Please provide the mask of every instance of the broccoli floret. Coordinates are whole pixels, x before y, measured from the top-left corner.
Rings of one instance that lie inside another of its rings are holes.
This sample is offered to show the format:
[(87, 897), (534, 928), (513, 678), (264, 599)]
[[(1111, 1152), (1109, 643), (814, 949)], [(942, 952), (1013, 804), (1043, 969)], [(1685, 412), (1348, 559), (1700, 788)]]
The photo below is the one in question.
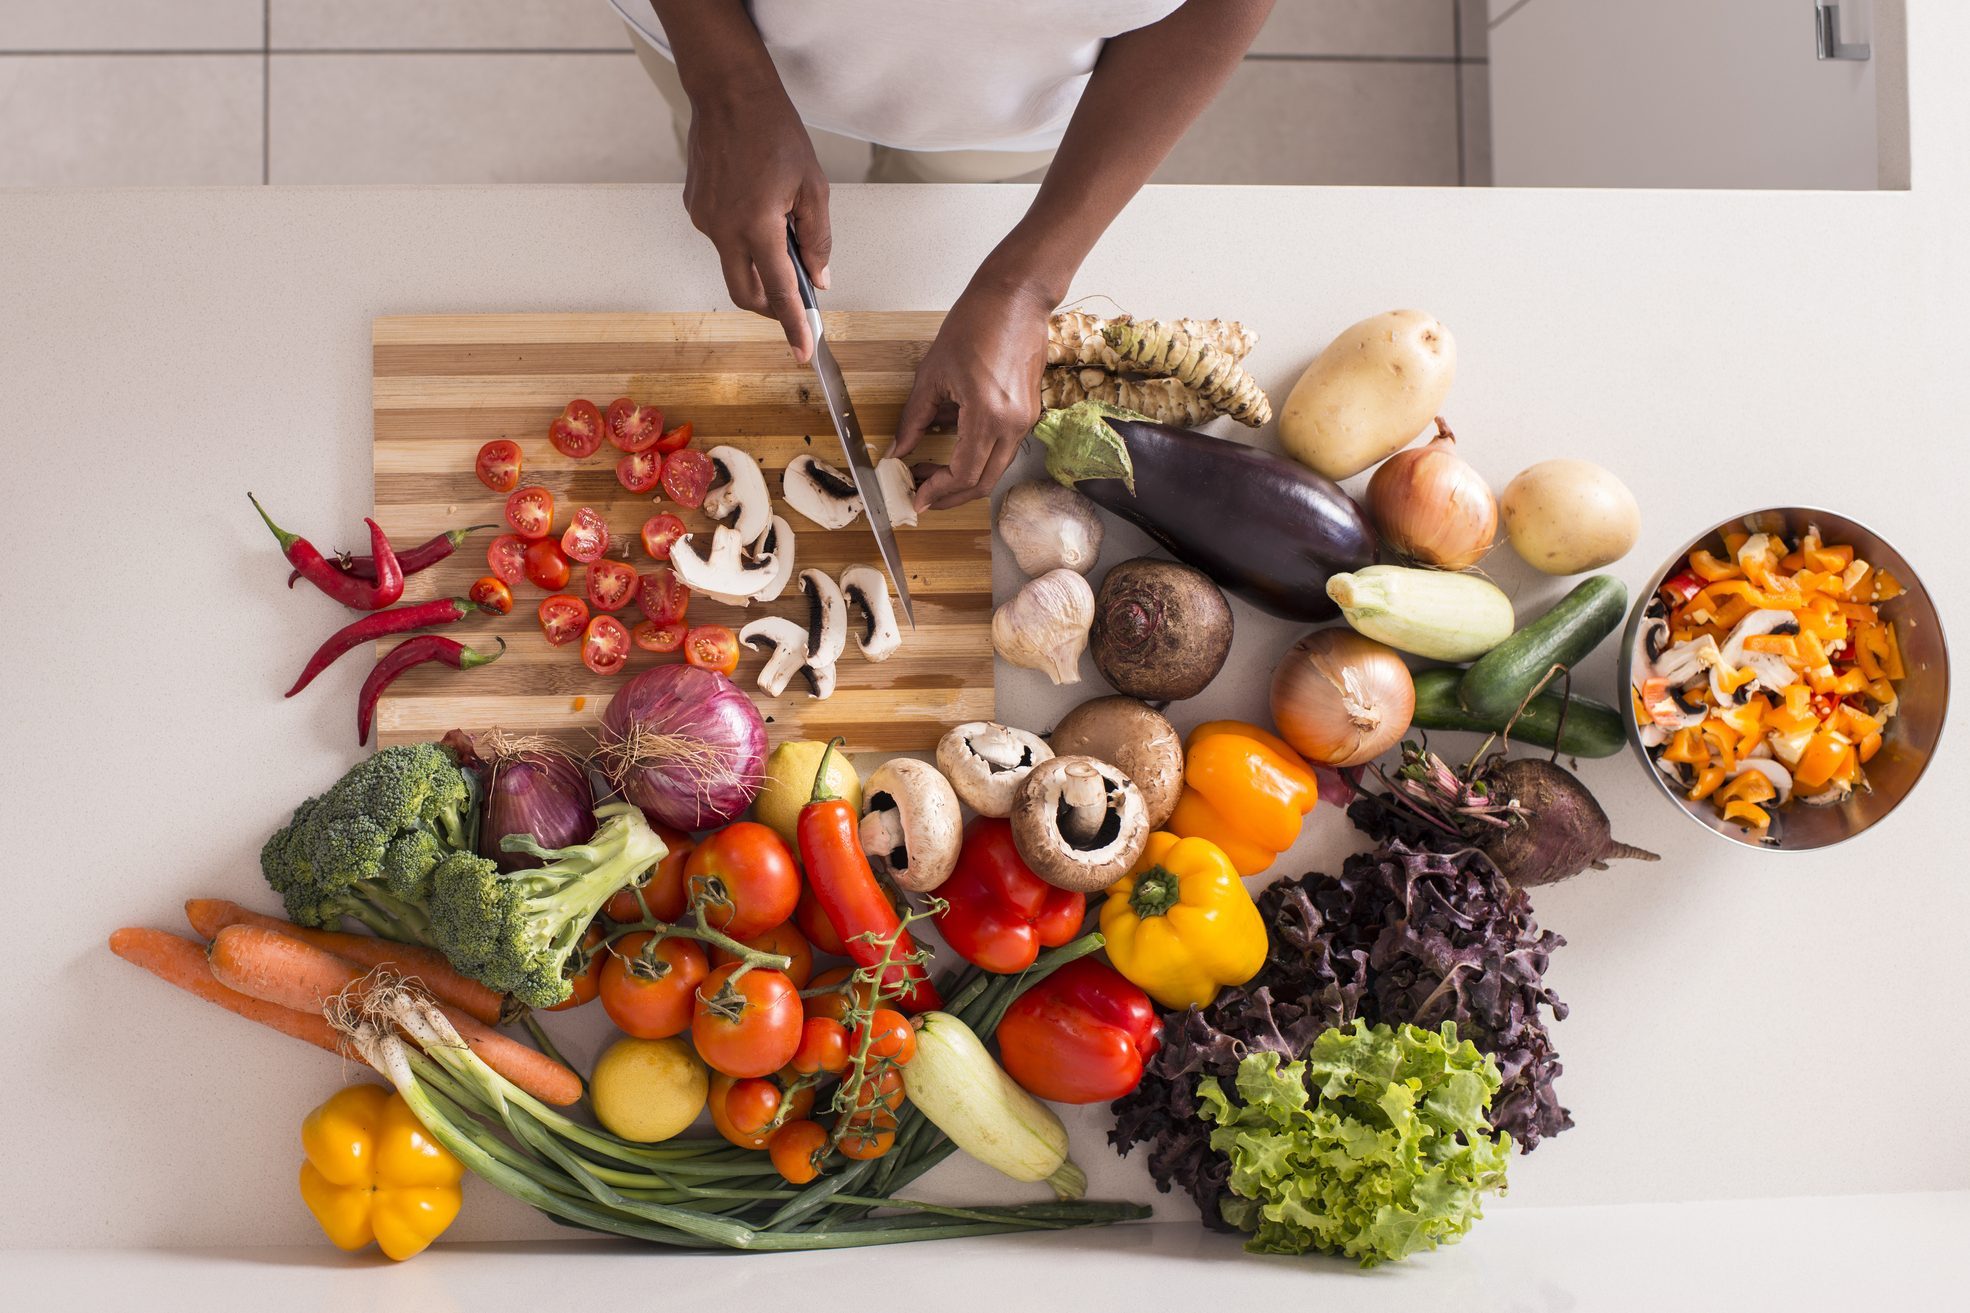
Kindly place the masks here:
[(612, 894), (639, 878), (665, 856), (666, 846), (633, 805), (617, 801), (594, 809), (598, 827), (588, 843), (555, 850), (542, 849), (527, 835), (508, 836), (504, 849), (532, 854), (548, 863), (537, 869), (501, 872), (490, 861), (449, 858), (434, 870), (429, 905), (434, 941), (458, 970), (533, 1007), (549, 1007), (568, 998), (572, 989), (562, 972), (588, 926)]
[(287, 826), (269, 838), (261, 853), (262, 871), (271, 887), (282, 896), (289, 917), (302, 925), (333, 928), (346, 916), (354, 918), (378, 934), (392, 939), (430, 942), (429, 920), (421, 905), (429, 891), (432, 872), (449, 853), (472, 850), (476, 822), (477, 786), (448, 750), (434, 743), (385, 748), (352, 768), (327, 792), (300, 805)]

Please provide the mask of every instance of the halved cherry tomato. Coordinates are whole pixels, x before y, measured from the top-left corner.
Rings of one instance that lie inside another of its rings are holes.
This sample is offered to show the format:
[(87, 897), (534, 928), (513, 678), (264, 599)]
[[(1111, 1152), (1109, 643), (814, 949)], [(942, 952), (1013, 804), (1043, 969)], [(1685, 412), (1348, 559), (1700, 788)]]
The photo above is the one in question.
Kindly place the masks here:
[(680, 621), (685, 617), (692, 592), (678, 577), (669, 565), (660, 565), (654, 570), (641, 576), (638, 583), (636, 601), (639, 609), (647, 620), (658, 626), (669, 625)]
[(688, 445), (693, 435), (693, 424), (689, 420), (671, 429), (665, 431), (657, 443), (654, 449), (666, 454), (682, 449)]
[(605, 930), (599, 918), (591, 922), (583, 936), (579, 950), (570, 959), (565, 972), (573, 990), (567, 999), (548, 1007), (549, 1011), (571, 1010), (595, 999), (599, 993), (601, 971), (607, 954), (602, 945)]
[(647, 620), (637, 624), (632, 631), (632, 641), (642, 650), (660, 653), (670, 653), (678, 651), (682, 646), (689, 628), (681, 621), (659, 626)]
[(558, 594), (544, 599), (538, 606), (538, 618), (543, 631), (549, 642), (557, 646), (573, 642), (581, 636), (589, 619), (589, 609), (583, 601), (565, 594)]
[(620, 924), (632, 924), (643, 920), (645, 904), (650, 914), (661, 920), (673, 923), (683, 916), (686, 905), (683, 872), (695, 844), (689, 835), (654, 822), (652, 827), (666, 846), (666, 853), (640, 886), (628, 886), (615, 893), (605, 905), (604, 913), (610, 920)]
[(611, 403), (606, 411), (606, 424), (610, 440), (619, 448), (627, 452), (641, 452), (656, 444), (662, 437), (662, 412), (654, 406), (640, 406), (629, 397), (621, 397)]
[(861, 1160), (881, 1158), (893, 1149), (897, 1124), (896, 1119), (887, 1112), (878, 1112), (871, 1116), (859, 1114), (850, 1120), (848, 1129), (837, 1147), (845, 1157)]
[(505, 509), (506, 519), (521, 538), (532, 540), (546, 537), (551, 531), (555, 505), (553, 494), (547, 489), (534, 484), (514, 491), (508, 498)]
[(820, 1073), (838, 1074), (845, 1070), (849, 1062), (848, 1033), (839, 1021), (827, 1017), (811, 1016), (804, 1021), (801, 1041), (790, 1064), (794, 1072), (810, 1075)]
[(550, 423), (548, 436), (550, 441), (558, 451), (572, 459), (585, 459), (599, 449), (603, 434), (603, 420), (600, 410), (590, 401), (578, 399), (568, 403), (561, 415)]
[(665, 457), (661, 474), (661, 480), (665, 493), (678, 504), (691, 508), (700, 507), (716, 471), (714, 463), (704, 453), (686, 448), (675, 451)]
[(702, 838), (684, 871), (688, 904), (702, 908), (709, 925), (743, 941), (779, 925), (794, 913), (801, 886), (800, 872), (788, 844), (772, 828), (757, 822), (740, 820)]
[(816, 1122), (809, 1119), (785, 1122), (776, 1130), (767, 1143), (771, 1164), (790, 1185), (804, 1185), (814, 1181), (820, 1173), (820, 1160), (824, 1155), (828, 1141), (828, 1133)]
[(561, 540), (562, 549), (570, 559), (584, 563), (594, 562), (605, 554), (609, 543), (609, 533), (606, 523), (601, 516), (588, 506), (581, 506), (576, 509)]
[(641, 532), (643, 546), (647, 554), (656, 560), (665, 561), (669, 559), (672, 545), (687, 532), (687, 527), (682, 519), (666, 511), (652, 517), (644, 525)]
[(727, 1094), (725, 1102), (725, 1115), (735, 1129), (742, 1134), (757, 1134), (770, 1123), (778, 1112), (783, 1096), (780, 1087), (772, 1080), (757, 1078), (738, 1079)]
[(475, 580), (468, 593), (468, 599), (481, 609), (491, 614), (504, 615), (511, 613), (513, 603), (511, 590), (505, 582), (497, 577), (489, 575)]
[(529, 542), (524, 551), (524, 566), (526, 578), (535, 585), (551, 593), (566, 587), (570, 577), (570, 564), (559, 543), (550, 537)]
[(701, 1058), (714, 1070), (738, 1078), (767, 1076), (785, 1066), (798, 1047), (803, 1018), (801, 995), (784, 973), (753, 968), (740, 976), (738, 963), (713, 969), (697, 988), (690, 1024), (693, 1044)]
[(850, 1040), (850, 1053), (860, 1051), (867, 1035), (869, 1057), (894, 1060), (898, 1065), (906, 1065), (914, 1058), (916, 1050), (916, 1035), (907, 1017), (891, 1008), (878, 1008), (872, 1014), (868, 1023), (856, 1029)]
[(590, 620), (583, 633), (582, 657), (584, 664), (593, 672), (602, 675), (612, 675), (621, 671), (626, 663), (630, 645), (628, 629), (612, 615), (597, 615)]
[[(715, 1129), (729, 1142), (743, 1148), (757, 1150), (768, 1148), (768, 1137), (756, 1133), (749, 1135), (740, 1133), (732, 1124), (727, 1114), (730, 1092), (738, 1082), (730, 1076), (715, 1072), (711, 1076), (707, 1106)], [(814, 1086), (804, 1085), (782, 1096), (787, 1105), (788, 1122), (783, 1123), (782, 1130), (804, 1118), (813, 1110)]]
[(692, 627), (683, 640), (687, 664), (728, 675), (736, 669), (739, 659), (739, 649), (736, 637), (730, 629), (722, 625), (713, 624)]
[(648, 932), (626, 935), (612, 944), (602, 970), (600, 993), (605, 1012), (623, 1032), (637, 1038), (658, 1039), (678, 1035), (690, 1028), (697, 991), (708, 975), (703, 947), (695, 940), (679, 938), (665, 939), (644, 953), (652, 937)]
[(600, 611), (615, 612), (628, 605), (637, 595), (638, 575), (634, 568), (626, 563), (611, 559), (596, 560), (586, 567), (586, 595), (591, 606)]
[(508, 439), (497, 439), (485, 443), (479, 450), (475, 464), (475, 472), (479, 480), (492, 491), (504, 493), (511, 492), (517, 487), (522, 467), (522, 452), (518, 444)]
[(661, 475), (663, 455), (653, 449), (627, 454), (619, 459), (616, 466), (616, 475), (619, 482), (628, 492), (639, 495), (648, 493), (657, 486)]
[(525, 567), (524, 556), (526, 541), (515, 534), (503, 534), (492, 540), (487, 549), (487, 563), (492, 575), (510, 586), (523, 582), (525, 578)]
[[(791, 961), (786, 973), (798, 989), (804, 989), (813, 976), (813, 950), (790, 919), (759, 933), (744, 937), (740, 942), (754, 950), (788, 957)], [(736, 955), (715, 945), (710, 951), (712, 965), (721, 965), (739, 960)]]
[(811, 886), (804, 883), (794, 915), (795, 924), (817, 951), (835, 956), (846, 956), (845, 946), (816, 899)]

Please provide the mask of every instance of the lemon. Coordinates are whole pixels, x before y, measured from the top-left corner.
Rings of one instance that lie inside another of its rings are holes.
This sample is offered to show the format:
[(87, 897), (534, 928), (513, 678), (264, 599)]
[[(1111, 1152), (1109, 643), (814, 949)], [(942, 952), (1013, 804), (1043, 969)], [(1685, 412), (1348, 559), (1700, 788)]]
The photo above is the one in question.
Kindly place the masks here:
[[(816, 775), (827, 744), (813, 740), (789, 740), (773, 750), (766, 763), (766, 783), (753, 805), (754, 818), (776, 831), (791, 847), (797, 845), (796, 826), (799, 813), (812, 796)], [(859, 813), (862, 805), (861, 782), (850, 760), (838, 748), (829, 758), (828, 777), (830, 789)]]
[(655, 1040), (623, 1037), (602, 1054), (591, 1076), (591, 1099), (596, 1116), (606, 1129), (626, 1140), (648, 1143), (666, 1140), (685, 1130), (705, 1107), (709, 1082), (708, 1069), (683, 1037), (675, 1037)]

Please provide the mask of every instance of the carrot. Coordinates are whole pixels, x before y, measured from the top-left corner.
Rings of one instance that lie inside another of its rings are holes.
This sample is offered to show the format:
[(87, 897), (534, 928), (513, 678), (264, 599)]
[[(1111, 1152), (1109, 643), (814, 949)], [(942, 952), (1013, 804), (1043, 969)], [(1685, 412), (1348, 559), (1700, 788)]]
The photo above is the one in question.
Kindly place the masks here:
[(362, 1061), (319, 1011), (296, 1011), (229, 989), (214, 978), (202, 944), (166, 932), (141, 928), (122, 928), (112, 933), (108, 944), (115, 954), (183, 990), (245, 1018), (344, 1057)]
[[(222, 984), (258, 999), (300, 1011), (326, 1009), (353, 989), (359, 993), (367, 987), (366, 971), (331, 953), (277, 931), (246, 925), (233, 925), (219, 929), (207, 951), (213, 976)], [(504, 1077), (544, 1102), (564, 1106), (577, 1102), (581, 1095), (581, 1079), (568, 1067), (496, 1031), (455, 1008), (442, 1009), (475, 1054)]]
[(221, 899), (190, 899), (184, 906), (190, 926), (209, 942), (226, 925), (249, 925), (272, 931), (303, 941), (365, 968), (384, 968), (419, 984), (440, 1003), (457, 1009), (487, 1025), (500, 1023), (506, 997), (455, 970), (442, 953), (434, 949), (367, 936), (298, 926)]

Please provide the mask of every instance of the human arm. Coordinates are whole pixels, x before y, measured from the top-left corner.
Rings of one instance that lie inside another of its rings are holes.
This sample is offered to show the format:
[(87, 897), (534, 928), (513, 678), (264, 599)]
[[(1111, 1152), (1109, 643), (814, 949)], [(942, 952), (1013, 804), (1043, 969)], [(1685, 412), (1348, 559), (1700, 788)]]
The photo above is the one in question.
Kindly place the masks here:
[(1060, 302), (1086, 255), (1234, 71), (1271, 9), (1274, 0), (1189, 0), (1162, 20), (1107, 40), (1053, 162), (1027, 212), (980, 266), (950, 311), (917, 372), (916, 384), (899, 420), (897, 454), (906, 456), (919, 445), (927, 427), (956, 421), (957, 441), (950, 465), (919, 469), (918, 507), (946, 509), (988, 493), (1008, 466), (1039, 413), (1047, 317)]

